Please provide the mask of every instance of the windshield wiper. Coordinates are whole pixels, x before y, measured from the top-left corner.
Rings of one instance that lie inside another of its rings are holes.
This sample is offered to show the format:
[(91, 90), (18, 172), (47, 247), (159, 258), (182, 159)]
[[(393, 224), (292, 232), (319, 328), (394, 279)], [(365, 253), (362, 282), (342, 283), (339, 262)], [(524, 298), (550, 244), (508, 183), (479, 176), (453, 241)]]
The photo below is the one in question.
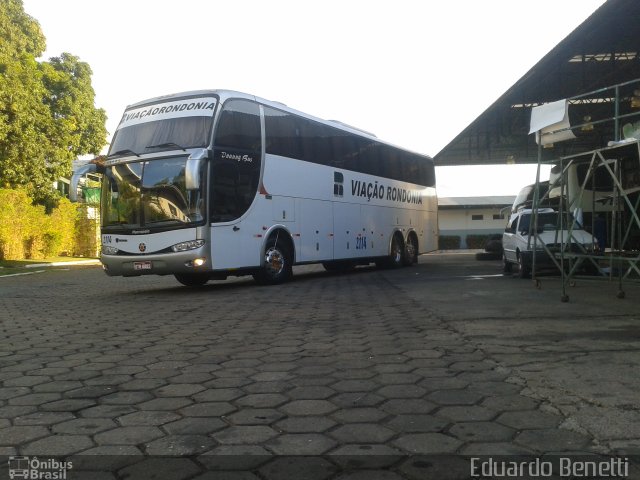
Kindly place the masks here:
[(115, 156), (118, 155), (132, 154), (138, 157), (140, 157), (141, 156), (137, 153), (129, 149), (124, 149), (115, 152), (109, 155), (109, 157)]
[(147, 146), (144, 148), (161, 148), (172, 147), (176, 147), (184, 151), (186, 151), (186, 149), (180, 145), (176, 143), (172, 142), (167, 142), (162, 144), (152, 145)]

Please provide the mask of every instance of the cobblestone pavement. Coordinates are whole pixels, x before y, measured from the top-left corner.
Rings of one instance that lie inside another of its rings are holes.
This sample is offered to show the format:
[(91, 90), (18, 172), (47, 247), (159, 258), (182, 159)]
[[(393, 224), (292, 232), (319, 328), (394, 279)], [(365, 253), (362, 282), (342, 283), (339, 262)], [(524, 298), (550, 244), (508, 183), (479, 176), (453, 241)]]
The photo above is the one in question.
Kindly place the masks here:
[[(543, 290), (537, 290), (528, 282), (500, 275), (500, 262), (478, 262), (468, 255), (427, 255), (413, 268), (390, 271), (363, 267), (350, 275), (327, 274), (318, 267), (299, 268), (292, 282), (277, 287), (262, 287), (245, 278), (211, 283), (200, 289), (182, 288), (172, 277), (108, 278), (97, 268), (82, 267), (0, 279), (0, 455), (73, 458), (75, 471), (93, 470), (87, 478), (258, 479), (393, 479), (468, 478), (468, 456), (495, 455), (602, 454), (635, 455), (640, 452), (638, 286), (631, 285), (623, 302), (598, 285), (577, 286), (568, 304), (561, 304), (558, 279), (543, 279)], [(639, 472), (631, 465), (629, 478)], [(447, 458), (446, 466), (433, 460)]]

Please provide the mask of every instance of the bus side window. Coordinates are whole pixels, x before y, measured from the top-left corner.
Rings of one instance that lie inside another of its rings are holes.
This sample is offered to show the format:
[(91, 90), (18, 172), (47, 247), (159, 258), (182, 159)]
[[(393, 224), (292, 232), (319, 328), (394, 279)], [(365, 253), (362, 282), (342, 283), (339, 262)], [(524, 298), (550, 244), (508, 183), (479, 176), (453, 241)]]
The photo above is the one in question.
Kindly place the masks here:
[(303, 154), (300, 128), (300, 124), (294, 116), (284, 112), (270, 108), (264, 108), (265, 115), (266, 147), (266, 153), (297, 159), (303, 159)]

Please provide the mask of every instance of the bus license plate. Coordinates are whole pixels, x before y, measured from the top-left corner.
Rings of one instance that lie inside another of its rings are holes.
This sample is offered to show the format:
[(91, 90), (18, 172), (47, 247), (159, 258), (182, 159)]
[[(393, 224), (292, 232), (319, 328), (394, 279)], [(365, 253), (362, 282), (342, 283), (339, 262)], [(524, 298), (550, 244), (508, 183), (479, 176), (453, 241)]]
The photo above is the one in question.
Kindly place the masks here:
[(134, 262), (133, 264), (134, 270), (151, 270), (152, 266), (152, 262), (148, 261), (143, 261), (145, 262)]

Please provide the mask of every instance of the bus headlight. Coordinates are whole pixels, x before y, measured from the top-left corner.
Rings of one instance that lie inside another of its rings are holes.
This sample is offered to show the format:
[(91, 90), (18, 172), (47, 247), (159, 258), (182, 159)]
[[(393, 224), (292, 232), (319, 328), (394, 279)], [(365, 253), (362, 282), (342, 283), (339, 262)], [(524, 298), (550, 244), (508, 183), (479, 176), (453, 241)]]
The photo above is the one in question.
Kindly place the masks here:
[(118, 248), (111, 246), (106, 245), (102, 245), (101, 250), (102, 253), (106, 255), (117, 255), (119, 251)]
[(174, 252), (182, 252), (195, 249), (200, 247), (204, 245), (205, 241), (201, 239), (199, 240), (194, 240), (183, 242), (176, 244), (171, 247)]

